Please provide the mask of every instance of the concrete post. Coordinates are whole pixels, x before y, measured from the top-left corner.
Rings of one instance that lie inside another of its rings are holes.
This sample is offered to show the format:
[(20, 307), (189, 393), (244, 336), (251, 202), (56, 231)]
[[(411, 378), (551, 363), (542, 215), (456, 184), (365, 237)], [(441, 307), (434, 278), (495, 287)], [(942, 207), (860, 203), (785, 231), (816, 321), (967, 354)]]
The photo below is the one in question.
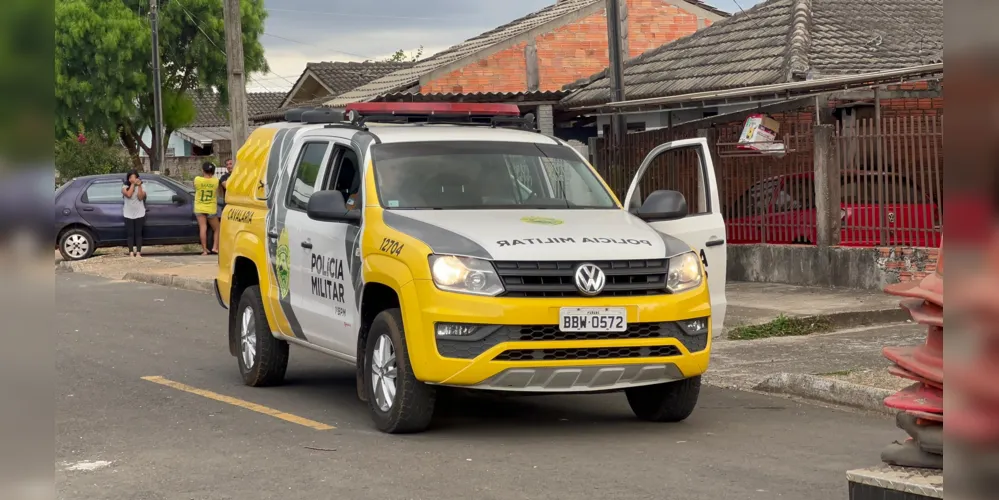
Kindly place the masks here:
[(554, 135), (554, 125), (553, 106), (549, 104), (542, 104), (537, 107), (537, 126), (541, 134)]
[(833, 125), (823, 124), (814, 126), (814, 148), (813, 153), (817, 240), (816, 244), (821, 250), (839, 244), (840, 240), (841, 218), (840, 167), (836, 153), (835, 129)]

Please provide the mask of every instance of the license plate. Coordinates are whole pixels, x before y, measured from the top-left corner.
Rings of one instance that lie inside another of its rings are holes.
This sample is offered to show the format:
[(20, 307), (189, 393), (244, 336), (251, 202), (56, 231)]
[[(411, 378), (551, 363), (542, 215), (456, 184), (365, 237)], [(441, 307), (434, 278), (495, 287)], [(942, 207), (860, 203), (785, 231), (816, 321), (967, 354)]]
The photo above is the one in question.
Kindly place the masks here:
[(560, 308), (560, 318), (559, 329), (563, 332), (622, 332), (627, 330), (627, 317), (626, 308)]

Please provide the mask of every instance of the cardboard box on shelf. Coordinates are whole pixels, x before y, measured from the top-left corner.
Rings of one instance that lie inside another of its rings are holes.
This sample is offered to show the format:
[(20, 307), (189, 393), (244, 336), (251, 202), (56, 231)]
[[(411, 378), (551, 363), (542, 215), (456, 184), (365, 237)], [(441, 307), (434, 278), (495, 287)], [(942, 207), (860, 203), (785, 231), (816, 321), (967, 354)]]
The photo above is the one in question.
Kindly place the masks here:
[(775, 151), (782, 151), (784, 148), (783, 144), (774, 144), (780, 127), (779, 122), (764, 114), (755, 114), (748, 117), (746, 121), (741, 135), (740, 136), (738, 149), (743, 149), (772, 152)]

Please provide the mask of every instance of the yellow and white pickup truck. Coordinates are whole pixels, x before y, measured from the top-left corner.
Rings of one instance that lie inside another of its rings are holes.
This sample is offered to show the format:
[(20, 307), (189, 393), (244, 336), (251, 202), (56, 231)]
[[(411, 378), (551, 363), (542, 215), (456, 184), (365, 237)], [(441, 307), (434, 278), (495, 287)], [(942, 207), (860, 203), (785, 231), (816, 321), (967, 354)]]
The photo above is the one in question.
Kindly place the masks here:
[[(716, 181), (706, 143), (698, 138), (661, 145), (645, 160), (623, 205), (584, 158), (564, 141), (526, 129), (516, 105), (367, 103), (348, 106), (346, 114), (332, 110), (289, 111), (285, 122), (258, 127), (238, 152), (222, 218), (216, 296), (229, 312), (229, 345), (247, 385), (279, 384), (284, 379), (290, 343), (321, 352), (356, 366), (358, 396), (368, 402), (376, 428), (389, 433), (420, 432), (430, 425), (438, 386), (530, 393), (624, 392), (637, 417), (655, 421), (681, 421), (689, 416), (697, 403), (701, 375), (708, 367), (712, 329), (720, 329), (725, 315), (725, 242)], [(693, 148), (699, 159), (699, 213), (689, 216), (684, 195), (674, 191), (655, 191), (643, 199), (637, 188), (648, 166), (660, 153)], [(706, 262), (719, 263), (707, 273)]]

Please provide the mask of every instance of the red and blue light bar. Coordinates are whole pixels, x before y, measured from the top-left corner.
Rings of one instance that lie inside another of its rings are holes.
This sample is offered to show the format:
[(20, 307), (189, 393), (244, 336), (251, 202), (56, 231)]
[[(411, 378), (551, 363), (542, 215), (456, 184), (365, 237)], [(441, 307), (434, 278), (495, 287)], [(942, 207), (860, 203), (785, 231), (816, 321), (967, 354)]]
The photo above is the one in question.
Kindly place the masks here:
[(520, 117), (520, 108), (515, 104), (445, 103), (379, 102), (349, 103), (345, 109), (345, 115), (350, 116), (353, 112), (356, 116), (375, 115), (428, 116), (475, 116)]

